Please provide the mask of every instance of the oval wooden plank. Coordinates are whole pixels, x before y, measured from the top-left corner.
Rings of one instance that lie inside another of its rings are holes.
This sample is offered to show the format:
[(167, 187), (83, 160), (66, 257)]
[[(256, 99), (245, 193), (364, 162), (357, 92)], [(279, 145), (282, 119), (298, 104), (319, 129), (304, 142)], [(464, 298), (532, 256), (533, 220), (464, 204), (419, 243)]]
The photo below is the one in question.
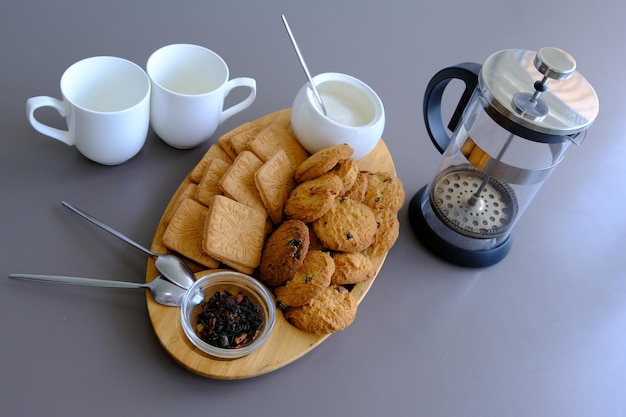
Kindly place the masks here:
[[(148, 292), (147, 305), (150, 319), (158, 340), (166, 351), (180, 364), (187, 369), (202, 376), (218, 379), (243, 379), (258, 376), (278, 369), (298, 359), (319, 345), (331, 335), (319, 336), (310, 334), (302, 331), (289, 324), (284, 318), (282, 313), (278, 312), (275, 328), (265, 344), (257, 351), (246, 357), (234, 360), (219, 360), (206, 355), (192, 345), (185, 336), (181, 326), (179, 308), (159, 305)], [(377, 171), (395, 173), (393, 160), (382, 138), (376, 148), (364, 158), (358, 161), (360, 170)], [(162, 237), (175, 208), (177, 200), (190, 182), (189, 174), (178, 188), (169, 203), (156, 230), (151, 249), (156, 252), (163, 253), (167, 251), (162, 241)], [(280, 122), (289, 125), (290, 111), (287, 109), (266, 115), (256, 121), (259, 123)], [(355, 285), (352, 292), (359, 304), (375, 281), (375, 277), (369, 281)], [(146, 274), (146, 283), (158, 275), (153, 260), (149, 259)], [(377, 274), (383, 264), (387, 253), (373, 259)]]

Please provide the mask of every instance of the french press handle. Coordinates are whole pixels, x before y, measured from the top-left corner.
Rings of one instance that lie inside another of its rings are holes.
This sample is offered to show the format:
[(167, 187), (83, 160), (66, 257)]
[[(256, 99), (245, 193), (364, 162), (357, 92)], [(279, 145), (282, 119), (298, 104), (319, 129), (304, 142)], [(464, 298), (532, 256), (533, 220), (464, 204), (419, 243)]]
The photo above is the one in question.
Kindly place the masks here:
[(481, 69), (482, 65), (475, 63), (467, 62), (450, 67), (441, 70), (433, 76), (428, 85), (424, 97), (423, 108), (424, 118), (429, 136), (435, 146), (442, 154), (452, 140), (446, 129), (442, 120), (441, 105), (443, 93), (449, 82), (456, 78), (464, 82), (465, 89), (452, 117), (447, 127), (451, 131), (455, 130), (468, 103), (478, 83), (478, 76)]

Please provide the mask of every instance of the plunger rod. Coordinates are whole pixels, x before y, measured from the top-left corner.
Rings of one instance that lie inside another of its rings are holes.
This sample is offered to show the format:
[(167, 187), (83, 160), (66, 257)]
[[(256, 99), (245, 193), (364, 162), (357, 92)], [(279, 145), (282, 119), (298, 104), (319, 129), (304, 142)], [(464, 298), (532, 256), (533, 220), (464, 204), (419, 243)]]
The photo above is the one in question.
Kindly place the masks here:
[[(480, 200), (480, 195), (486, 185), (490, 180), (490, 176), (486, 176), (486, 177), (476, 191), (472, 195), (468, 201), (468, 205), (475, 206)], [(496, 158), (500, 160), (510, 145), (515, 135), (511, 133), (504, 145), (501, 149), (499, 153)]]

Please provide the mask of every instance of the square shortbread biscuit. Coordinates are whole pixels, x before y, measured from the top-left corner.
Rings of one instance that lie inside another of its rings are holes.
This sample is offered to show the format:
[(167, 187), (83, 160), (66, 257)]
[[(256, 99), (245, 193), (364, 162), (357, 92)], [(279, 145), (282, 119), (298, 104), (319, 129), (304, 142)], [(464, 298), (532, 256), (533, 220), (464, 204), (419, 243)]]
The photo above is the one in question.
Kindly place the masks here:
[(188, 258), (208, 268), (218, 268), (219, 262), (202, 251), (201, 245), (203, 236), (204, 216), (208, 215), (209, 209), (194, 200), (190, 198), (184, 198), (180, 202), (173, 216), (164, 233), (163, 237), (164, 245), (170, 249), (175, 251)]
[(203, 157), (191, 172), (190, 177), (191, 182), (195, 183), (199, 183), (203, 176), (206, 168), (211, 161), (215, 159), (219, 159), (230, 164), (234, 160), (228, 156), (217, 144), (212, 144), (209, 148)]
[(259, 159), (250, 151), (242, 151), (237, 157), (220, 181), (220, 186), (224, 194), (233, 199), (254, 209), (265, 212), (265, 208), (261, 200), (256, 186), (254, 177), (257, 170), (262, 166), (263, 162)]
[(246, 150), (250, 141), (254, 139), (257, 135), (264, 127), (264, 125), (254, 125), (230, 137), (230, 147), (235, 154), (237, 155)]
[(266, 217), (264, 213), (222, 195), (218, 195), (213, 198), (208, 214), (205, 219), (202, 242), (202, 249), (205, 253), (227, 265), (248, 274), (252, 273), (259, 263), (266, 233)]
[(272, 221), (276, 225), (281, 224), (284, 218), (283, 210), (285, 202), (296, 185), (294, 178), (294, 171), (284, 150), (280, 149), (258, 169), (255, 175), (255, 183), (260, 197)]
[(278, 123), (271, 123), (258, 133), (258, 134), (248, 145), (248, 149), (254, 153), (257, 157), (263, 161), (270, 159), (278, 150), (283, 149), (294, 168), (298, 166), (310, 156), (298, 141), (291, 128), (285, 127)]
[(247, 122), (226, 133), (219, 137), (217, 141), (217, 145), (233, 160), (237, 157), (238, 153), (232, 145), (231, 141), (233, 137), (245, 131), (255, 127), (257, 124), (252, 121), (251, 122)]
[(195, 199), (199, 202), (208, 207), (212, 198), (216, 195), (221, 194), (220, 182), (227, 170), (230, 168), (231, 164), (219, 159), (214, 159), (209, 162), (206, 168), (203, 176), (196, 188), (195, 195)]
[(162, 222), (167, 225), (170, 223), (173, 216), (180, 204), (180, 202), (186, 198), (194, 198), (197, 186), (197, 184), (193, 183), (188, 183), (181, 192), (176, 198), (176, 200), (170, 203), (164, 213), (162, 218)]

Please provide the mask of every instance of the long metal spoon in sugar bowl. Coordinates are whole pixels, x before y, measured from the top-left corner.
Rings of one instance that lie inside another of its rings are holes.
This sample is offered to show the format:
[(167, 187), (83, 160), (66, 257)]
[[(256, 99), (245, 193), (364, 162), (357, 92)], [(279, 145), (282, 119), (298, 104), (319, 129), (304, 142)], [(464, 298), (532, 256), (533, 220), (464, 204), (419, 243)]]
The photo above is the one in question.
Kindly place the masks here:
[(306, 64), (295, 39), (285, 16), (286, 15), (281, 15), (282, 20), (289, 36), (294, 49), (298, 57), (300, 64), (304, 71), (314, 95), (319, 103), (322, 111), (324, 115), (327, 115), (327, 111), (320, 94), (319, 93)]

